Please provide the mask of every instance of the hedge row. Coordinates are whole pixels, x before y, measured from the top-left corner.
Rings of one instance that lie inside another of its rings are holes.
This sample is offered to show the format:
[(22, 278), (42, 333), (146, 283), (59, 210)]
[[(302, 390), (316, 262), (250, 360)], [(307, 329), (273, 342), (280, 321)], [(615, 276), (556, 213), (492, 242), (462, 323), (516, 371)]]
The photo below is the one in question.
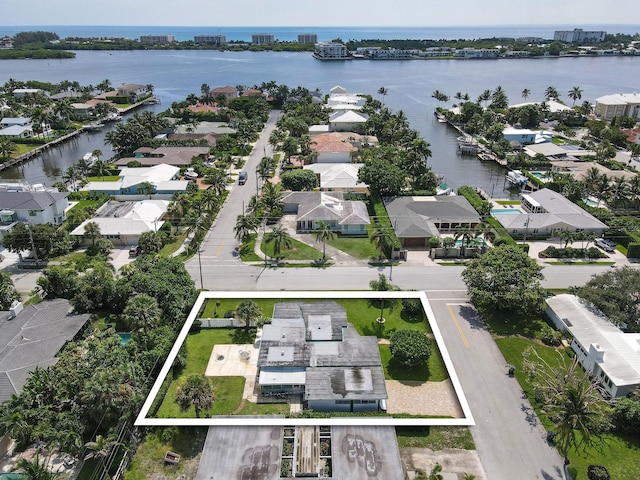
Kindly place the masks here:
[(462, 195), (473, 207), (480, 215), (489, 215), (491, 206), (490, 202), (483, 200), (473, 187), (465, 185), (460, 187), (457, 191), (458, 195)]
[(372, 195), (369, 200), (369, 203), (375, 217), (375, 223), (374, 228), (377, 227), (382, 228), (383, 230), (391, 233), (391, 241), (386, 242), (385, 248), (387, 255), (390, 255), (391, 251), (399, 251), (401, 247), (400, 242), (396, 235), (381, 197)]

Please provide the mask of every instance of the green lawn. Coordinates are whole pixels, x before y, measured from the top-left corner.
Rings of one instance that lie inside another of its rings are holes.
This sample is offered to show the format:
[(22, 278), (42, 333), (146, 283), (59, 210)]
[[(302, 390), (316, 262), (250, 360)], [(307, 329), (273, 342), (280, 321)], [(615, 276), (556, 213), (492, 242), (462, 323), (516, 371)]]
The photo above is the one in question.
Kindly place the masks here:
[[(573, 449), (569, 452), (570, 466), (574, 480), (586, 480), (586, 470), (588, 465), (597, 464), (605, 466), (613, 479), (632, 480), (640, 478), (640, 439), (620, 435), (608, 434), (603, 437), (603, 443), (597, 447), (588, 448), (586, 452), (579, 452)], [(538, 416), (545, 427), (549, 429), (552, 425), (550, 421), (540, 413), (540, 406), (534, 401), (532, 387), (522, 370), (522, 355), (525, 349), (533, 345), (540, 356), (546, 361), (551, 363), (555, 362), (560, 355), (564, 355), (563, 349), (556, 349), (535, 343), (531, 340), (520, 337), (507, 337), (503, 338), (496, 338), (496, 343), (505, 357), (506, 361), (516, 367), (516, 377), (529, 399)]]
[[(205, 307), (202, 313), (202, 318), (224, 318), (224, 313), (230, 310), (235, 310), (238, 305), (243, 299), (235, 298), (220, 298), (218, 299), (211, 299), (207, 300)], [(265, 299), (255, 298), (257, 299), (252, 299), (262, 311), (264, 318), (271, 318), (273, 314), (273, 310), (275, 303), (288, 300), (286, 299), (263, 298)], [(216, 305), (218, 301), (220, 304)]]
[(42, 145), (33, 145), (27, 144), (15, 143), (16, 147), (16, 151), (11, 155), (11, 158), (16, 158), (21, 155), (31, 151)]
[(184, 242), (186, 238), (186, 234), (180, 234), (174, 242), (167, 244), (160, 250), (159, 255), (170, 256), (177, 251)]
[[(292, 238), (292, 243), (290, 248), (285, 248), (283, 245), (279, 256), (284, 260), (313, 260), (322, 258), (322, 252), (313, 247)], [(270, 258), (274, 258), (274, 254), (273, 243), (267, 243), (264, 238), (261, 245), (261, 251), (266, 253)]]
[(355, 237), (345, 236), (338, 234), (335, 238), (327, 240), (327, 244), (332, 246), (358, 259), (368, 259), (374, 256), (378, 256), (379, 252), (375, 247), (374, 243), (367, 237)]
[(254, 250), (256, 238), (256, 234), (252, 234), (246, 242), (244, 243), (240, 252), (240, 259), (244, 262), (253, 262), (262, 261), (265, 259), (257, 255)]
[(439, 451), (449, 448), (453, 448), (469, 450), (475, 450), (475, 445), (471, 433), (468, 427), (449, 426), (428, 426), (426, 427), (396, 427), (396, 433), (399, 448), (428, 448), (435, 451)]
[(428, 362), (424, 366), (413, 369), (409, 369), (392, 361), (389, 344), (379, 344), (378, 346), (385, 375), (385, 379), (408, 381), (429, 381), (438, 382), (443, 381), (449, 378), (447, 371), (439, 351), (433, 341), (433, 350)]
[(394, 309), (385, 308), (383, 314), (385, 322), (381, 329), (376, 319), (380, 316), (380, 305), (377, 299), (375, 299), (375, 292), (372, 292), (373, 299), (370, 303), (368, 299), (336, 299), (336, 302), (346, 308), (348, 321), (354, 325), (358, 332), (362, 335), (374, 335), (380, 338), (389, 338), (391, 334), (397, 330), (412, 329), (418, 330), (427, 333), (432, 333), (424, 313), (418, 318), (412, 319), (402, 315), (401, 310), (402, 310), (401, 303), (399, 299)]
[(92, 182), (114, 182), (119, 180), (121, 176), (114, 175), (110, 175), (112, 176), (105, 175), (104, 177), (100, 176), (95, 176), (87, 177), (87, 181)]
[(497, 200), (496, 203), (500, 205), (520, 205), (521, 203), (521, 201), (517, 200)]

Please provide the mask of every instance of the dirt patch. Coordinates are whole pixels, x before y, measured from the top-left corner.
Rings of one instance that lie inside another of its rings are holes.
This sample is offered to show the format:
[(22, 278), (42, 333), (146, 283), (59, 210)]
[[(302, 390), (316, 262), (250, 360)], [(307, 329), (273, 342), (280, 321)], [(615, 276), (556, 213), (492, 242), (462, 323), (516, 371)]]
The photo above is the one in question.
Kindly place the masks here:
[(486, 475), (477, 452), (474, 450), (452, 449), (445, 449), (437, 452), (427, 448), (404, 448), (399, 450), (404, 470), (410, 479), (414, 478), (416, 471), (419, 470), (428, 474), (437, 462), (443, 467), (443, 473), (455, 474), (461, 479), (464, 473), (475, 475), (476, 480), (486, 480)]
[(387, 406), (389, 414), (398, 414), (402, 413), (416, 415), (448, 416), (454, 418), (465, 418), (450, 380), (439, 382), (415, 382), (391, 380), (386, 380), (386, 385), (388, 396)]

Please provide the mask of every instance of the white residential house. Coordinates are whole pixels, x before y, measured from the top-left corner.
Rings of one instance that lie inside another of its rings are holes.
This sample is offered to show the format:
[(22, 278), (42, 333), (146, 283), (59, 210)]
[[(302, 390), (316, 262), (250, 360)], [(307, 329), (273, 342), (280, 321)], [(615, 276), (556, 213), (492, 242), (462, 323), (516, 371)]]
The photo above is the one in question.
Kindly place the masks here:
[(64, 222), (69, 205), (67, 192), (25, 191), (4, 191), (0, 190), (0, 237), (10, 230), (18, 223), (27, 223), (31, 225), (42, 224), (48, 224), (59, 225)]
[(493, 214), (497, 221), (511, 234), (530, 238), (539, 235), (554, 235), (563, 230), (575, 232), (587, 231), (601, 236), (608, 226), (560, 194), (552, 190), (546, 188), (531, 193), (522, 195), (522, 207), (525, 213), (517, 214)]
[(14, 97), (18, 98), (22, 98), (28, 95), (44, 94), (44, 90), (35, 88), (17, 88), (19, 89), (14, 89), (12, 93)]
[(163, 199), (170, 200), (173, 195), (178, 192), (185, 192), (190, 182), (186, 180), (177, 180), (180, 175), (180, 168), (169, 164), (160, 164), (150, 167), (133, 168), (125, 167), (120, 170), (120, 178), (116, 181), (100, 181), (87, 183), (81, 190), (108, 194), (119, 200), (136, 199), (145, 199), (149, 194), (141, 190), (142, 185), (148, 183), (152, 186), (151, 195), (156, 199)]
[(589, 304), (575, 295), (561, 294), (547, 299), (546, 312), (557, 328), (572, 335), (571, 346), (583, 368), (607, 390), (611, 397), (624, 397), (640, 385), (640, 333), (625, 333), (610, 322), (608, 318)]
[(366, 235), (368, 226), (370, 222), (365, 202), (344, 200), (342, 192), (327, 193), (323, 192), (291, 192), (283, 198), (285, 213), (296, 213), (296, 230), (302, 232), (314, 231), (321, 222), (329, 225), (333, 231), (346, 235)]
[(332, 131), (343, 131), (341, 132), (353, 131), (364, 125), (368, 119), (368, 115), (352, 110), (345, 110), (343, 111), (337, 111), (330, 115), (329, 120), (329, 130)]
[(304, 167), (304, 169), (313, 171), (319, 179), (320, 190), (327, 192), (347, 192), (368, 193), (368, 186), (358, 180), (358, 175), (359, 169), (365, 164), (351, 163), (315, 163)]
[(145, 85), (135, 84), (129, 84), (123, 83), (116, 88), (117, 96), (124, 96), (128, 98), (131, 103), (137, 102), (140, 98), (148, 93)]
[(165, 222), (162, 220), (171, 202), (167, 200), (142, 200), (140, 201), (110, 201), (104, 204), (96, 213), (94, 217), (85, 221), (72, 231), (71, 235), (82, 238), (85, 244), (90, 244), (91, 240), (85, 236), (85, 227), (87, 223), (93, 222), (99, 225), (101, 236), (116, 245), (137, 245), (141, 234), (148, 232), (157, 232)]

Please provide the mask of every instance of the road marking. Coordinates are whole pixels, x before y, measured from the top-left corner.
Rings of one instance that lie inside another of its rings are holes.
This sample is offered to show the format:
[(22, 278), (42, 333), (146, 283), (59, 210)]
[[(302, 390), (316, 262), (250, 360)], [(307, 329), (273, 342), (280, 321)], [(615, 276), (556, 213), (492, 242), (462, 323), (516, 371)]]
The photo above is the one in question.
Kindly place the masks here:
[(218, 257), (220, 254), (223, 247), (225, 243), (224, 240), (223, 240), (216, 252), (215, 256)]
[(450, 304), (448, 304), (447, 307), (452, 318), (455, 326), (459, 333), (466, 348), (470, 348), (470, 345), (464, 334), (455, 314)]

